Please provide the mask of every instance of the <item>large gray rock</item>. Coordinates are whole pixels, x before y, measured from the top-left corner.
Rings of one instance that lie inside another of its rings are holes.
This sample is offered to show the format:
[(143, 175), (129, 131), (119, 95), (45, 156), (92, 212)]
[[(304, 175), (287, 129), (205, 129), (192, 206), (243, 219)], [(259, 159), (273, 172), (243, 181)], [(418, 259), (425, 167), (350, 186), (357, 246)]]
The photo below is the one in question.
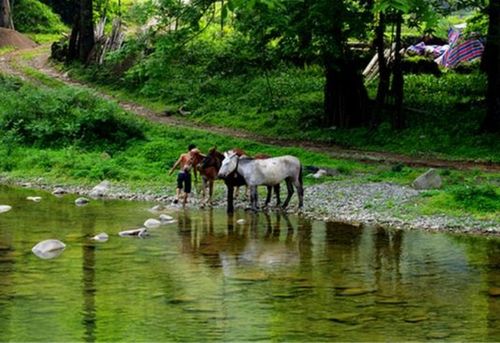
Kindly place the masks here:
[(82, 197), (80, 197), (75, 200), (75, 205), (79, 206), (83, 206), (88, 204), (89, 203), (89, 199)]
[(414, 188), (419, 190), (426, 189), (430, 189), (441, 188), (442, 186), (442, 180), (436, 169), (431, 168), (428, 171), (421, 175), (413, 181), (412, 186)]
[(93, 198), (99, 198), (103, 197), (109, 192), (111, 185), (109, 181), (105, 180), (106, 181), (103, 181), (92, 189), (89, 195)]

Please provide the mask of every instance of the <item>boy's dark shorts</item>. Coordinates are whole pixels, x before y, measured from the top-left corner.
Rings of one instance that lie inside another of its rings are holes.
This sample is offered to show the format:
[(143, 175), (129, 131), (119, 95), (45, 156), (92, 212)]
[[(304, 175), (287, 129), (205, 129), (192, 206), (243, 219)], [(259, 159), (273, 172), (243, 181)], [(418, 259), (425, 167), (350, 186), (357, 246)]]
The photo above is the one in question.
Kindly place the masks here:
[[(187, 172), (181, 171), (183, 172), (179, 172), (177, 180), (177, 188), (182, 189), (183, 189), (185, 193), (190, 193), (191, 191), (191, 176), (189, 172)], [(184, 188), (183, 186), (184, 184)]]

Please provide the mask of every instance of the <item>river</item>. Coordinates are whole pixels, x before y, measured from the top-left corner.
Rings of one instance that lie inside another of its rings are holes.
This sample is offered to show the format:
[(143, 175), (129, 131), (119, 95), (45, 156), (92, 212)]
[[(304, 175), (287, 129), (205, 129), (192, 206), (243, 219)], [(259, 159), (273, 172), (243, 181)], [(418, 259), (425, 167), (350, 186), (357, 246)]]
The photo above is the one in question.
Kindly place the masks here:
[[(500, 287), (500, 242), (498, 238), (475, 237), (415, 231), (394, 231), (376, 227), (326, 223), (278, 213), (236, 213), (231, 218), (222, 210), (166, 210), (177, 222), (149, 230), (148, 237), (119, 237), (119, 231), (140, 227), (145, 220), (160, 215), (149, 211), (155, 203), (108, 200), (91, 201), (87, 206), (76, 206), (74, 194), (60, 197), (41, 191), (0, 186), (0, 205), (11, 205), (12, 210), (0, 214), (0, 341), (135, 341), (405, 341), (442, 340), (449, 341), (500, 341), (500, 297), (494, 295)], [(67, 245), (57, 258), (43, 260), (31, 252), (32, 246), (45, 239), (59, 239)], [(110, 237), (107, 242), (95, 242), (88, 238), (105, 231)], [(28, 201), (27, 196), (42, 196), (41, 202)]]

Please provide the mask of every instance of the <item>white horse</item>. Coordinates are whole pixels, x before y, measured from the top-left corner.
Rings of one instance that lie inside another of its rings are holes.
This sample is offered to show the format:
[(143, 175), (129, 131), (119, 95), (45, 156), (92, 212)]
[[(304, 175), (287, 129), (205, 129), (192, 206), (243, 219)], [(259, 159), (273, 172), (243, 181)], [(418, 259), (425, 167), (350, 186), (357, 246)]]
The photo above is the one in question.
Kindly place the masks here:
[(242, 175), (250, 189), (250, 200), (252, 210), (258, 210), (258, 205), (257, 185), (275, 186), (285, 179), (287, 186), (288, 194), (282, 208), (286, 208), (294, 192), (294, 185), (297, 191), (299, 200), (299, 208), (303, 207), (303, 195), (302, 166), (299, 160), (295, 157), (290, 155), (264, 159), (256, 159), (245, 157), (240, 157), (233, 151), (229, 151), (224, 154), (225, 158), (218, 173), (219, 178), (224, 178), (236, 171)]

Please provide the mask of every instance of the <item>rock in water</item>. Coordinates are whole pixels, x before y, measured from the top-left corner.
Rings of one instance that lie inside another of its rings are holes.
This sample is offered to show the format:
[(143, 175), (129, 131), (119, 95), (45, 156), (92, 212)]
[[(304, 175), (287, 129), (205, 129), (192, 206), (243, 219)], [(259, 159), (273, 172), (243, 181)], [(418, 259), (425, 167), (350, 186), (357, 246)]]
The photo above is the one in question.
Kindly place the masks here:
[(43, 259), (49, 259), (54, 258), (60, 255), (66, 246), (63, 242), (55, 239), (51, 239), (42, 241), (37, 244), (32, 248), (32, 252), (37, 256)]
[(40, 202), (42, 198), (43, 197), (37, 196), (29, 196), (25, 199), (36, 202)]
[(11, 206), (7, 205), (0, 205), (0, 213), (7, 212), (11, 210), (12, 208)]
[(414, 188), (419, 190), (426, 189), (430, 189), (441, 188), (442, 184), (442, 180), (436, 169), (431, 168), (428, 171), (421, 175), (413, 181), (412, 186)]
[(91, 238), (91, 240), (97, 241), (100, 242), (106, 242), (109, 238), (108, 234), (104, 233), (100, 233)]
[(236, 222), (237, 224), (242, 225), (246, 223), (246, 220), (244, 219), (238, 219)]
[(94, 198), (99, 198), (103, 197), (109, 192), (111, 185), (109, 181), (105, 180), (106, 181), (103, 181), (92, 189), (90, 193), (90, 196)]
[(146, 228), (141, 228), (139, 229), (135, 229), (123, 231), (119, 232), (119, 235), (123, 237), (129, 236), (133, 236), (142, 237), (146, 236), (149, 234)]
[(87, 204), (89, 203), (89, 199), (82, 197), (75, 199), (75, 204), (78, 206), (82, 206)]
[(161, 224), (161, 222), (160, 221), (156, 219), (150, 219), (152, 218), (148, 219), (144, 222), (144, 226), (149, 229), (151, 229), (158, 228)]

